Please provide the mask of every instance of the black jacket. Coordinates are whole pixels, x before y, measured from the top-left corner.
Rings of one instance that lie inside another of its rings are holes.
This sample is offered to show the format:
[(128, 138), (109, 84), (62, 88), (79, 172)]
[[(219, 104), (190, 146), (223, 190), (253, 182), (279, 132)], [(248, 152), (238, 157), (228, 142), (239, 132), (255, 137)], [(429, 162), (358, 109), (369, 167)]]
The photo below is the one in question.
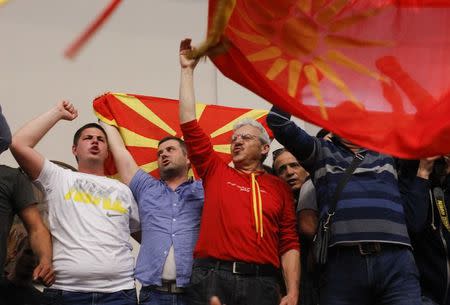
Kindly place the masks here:
[(405, 211), (406, 219), (414, 252), (415, 259), (420, 273), (421, 279), (422, 294), (439, 304), (444, 305), (450, 305), (450, 233), (443, 224), (434, 198), (433, 191), (434, 187), (441, 187), (444, 192), (445, 204), (447, 211), (450, 212), (450, 174), (444, 178), (427, 180), (416, 177), (417, 167), (415, 165), (409, 174), (404, 171), (400, 171), (399, 176), (400, 185), (405, 199)]

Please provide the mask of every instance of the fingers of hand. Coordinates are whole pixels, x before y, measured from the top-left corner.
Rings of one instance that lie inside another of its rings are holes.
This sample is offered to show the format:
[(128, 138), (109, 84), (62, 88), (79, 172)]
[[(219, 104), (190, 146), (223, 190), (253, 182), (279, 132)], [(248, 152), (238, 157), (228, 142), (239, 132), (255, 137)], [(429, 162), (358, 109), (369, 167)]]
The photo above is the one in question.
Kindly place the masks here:
[(35, 269), (33, 273), (33, 279), (41, 281), (44, 285), (49, 286), (54, 283), (55, 279), (55, 276), (54, 271), (52, 267), (48, 265), (44, 265), (40, 264)]
[(183, 39), (180, 44), (180, 52), (183, 51), (190, 50), (191, 48), (191, 39), (187, 38), (188, 39)]

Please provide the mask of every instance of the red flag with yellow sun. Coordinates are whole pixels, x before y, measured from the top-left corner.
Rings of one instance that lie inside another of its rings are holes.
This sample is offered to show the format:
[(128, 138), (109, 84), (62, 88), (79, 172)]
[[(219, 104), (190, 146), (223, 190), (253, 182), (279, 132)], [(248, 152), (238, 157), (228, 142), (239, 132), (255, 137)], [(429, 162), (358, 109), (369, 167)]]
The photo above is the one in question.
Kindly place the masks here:
[(209, 0), (209, 21), (208, 38), (205, 44), (194, 50), (193, 56), (208, 54), (222, 73), (274, 104), (296, 116), (326, 128), (362, 146), (394, 155), (413, 158), (450, 153), (450, 0), (213, 0)]
[[(139, 166), (145, 171), (157, 177), (159, 176), (157, 169), (157, 149), (159, 140), (167, 136), (175, 136), (182, 137), (179, 122), (178, 101), (169, 99), (131, 94), (113, 93), (108, 93), (94, 100), (93, 105), (95, 113), (99, 119), (118, 128), (126, 146)], [(233, 125), (238, 121), (244, 118), (252, 118), (262, 123), (267, 129), (265, 121), (268, 111), (200, 104), (196, 105), (197, 118), (203, 130), (210, 135), (214, 150), (227, 162), (231, 162), (230, 147), (230, 141)], [(106, 174), (113, 177), (117, 172), (111, 157), (106, 163)]]

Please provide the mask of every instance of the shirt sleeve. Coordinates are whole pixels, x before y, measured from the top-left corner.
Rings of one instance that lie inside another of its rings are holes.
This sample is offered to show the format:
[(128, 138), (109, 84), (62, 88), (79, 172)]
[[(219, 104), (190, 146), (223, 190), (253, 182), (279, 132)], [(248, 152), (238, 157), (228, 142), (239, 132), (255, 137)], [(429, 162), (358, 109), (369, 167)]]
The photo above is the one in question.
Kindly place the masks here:
[(214, 150), (210, 138), (204, 132), (198, 124), (197, 120), (194, 120), (180, 125), (188, 151), (188, 156), (195, 169), (200, 177), (204, 179), (208, 173), (212, 171), (216, 166), (219, 163), (223, 162)]
[(5, 152), (3, 151), (7, 150), (11, 143), (11, 132), (8, 124), (2, 112), (1, 105), (0, 107), (0, 153)]
[(12, 200), (14, 209), (16, 213), (20, 212), (23, 209), (37, 202), (35, 196), (33, 192), (31, 183), (26, 175), (17, 168), (17, 173), (15, 176), (13, 183), (13, 187)]
[(34, 182), (44, 191), (47, 196), (51, 194), (53, 190), (55, 185), (59, 184), (63, 180), (62, 176), (64, 173), (64, 169), (63, 169), (51, 162), (47, 159), (45, 159), (43, 167), (39, 175)]
[(290, 250), (298, 250), (300, 249), (296, 218), (295, 211), (294, 203), (291, 191), (288, 186), (283, 183), (280, 183), (280, 190), (283, 200), (283, 208), (282, 215), (280, 223), (280, 234), (279, 253), (280, 257), (285, 253)]
[(138, 206), (141, 200), (143, 195), (147, 189), (154, 187), (159, 181), (152, 176), (141, 169), (139, 169), (133, 177), (130, 182), (129, 187), (134, 197), (138, 204)]
[(316, 195), (316, 191), (311, 179), (308, 179), (301, 187), (299, 195), (297, 213), (298, 213), (303, 210), (309, 209), (310, 210), (318, 211), (317, 200)]
[(399, 187), (402, 198), (405, 214), (405, 218), (408, 229), (413, 232), (419, 232), (424, 230), (428, 217), (428, 212), (430, 205), (430, 200), (429, 192), (430, 188), (429, 181), (425, 179), (416, 176), (412, 181), (405, 181), (401, 179), (399, 181)]
[(270, 129), (272, 130), (276, 140), (292, 153), (310, 173), (314, 163), (318, 148), (318, 141), (316, 138), (309, 135), (292, 121), (290, 119), (290, 115), (273, 106), (267, 117), (267, 123)]

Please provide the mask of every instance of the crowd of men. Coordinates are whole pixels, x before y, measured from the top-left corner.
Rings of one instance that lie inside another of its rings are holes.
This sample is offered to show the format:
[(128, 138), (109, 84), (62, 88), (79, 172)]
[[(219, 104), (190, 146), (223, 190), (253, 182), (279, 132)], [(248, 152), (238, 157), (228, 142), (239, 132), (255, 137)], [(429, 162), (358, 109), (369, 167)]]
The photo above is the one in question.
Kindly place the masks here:
[[(116, 127), (103, 123), (90, 123), (80, 128), (74, 135), (72, 152), (77, 162), (77, 171), (62, 168), (46, 159), (34, 147), (52, 127), (62, 120), (73, 121), (79, 115), (73, 104), (63, 101), (23, 126), (12, 136), (0, 107), (0, 152), (9, 148), (22, 170), (0, 165), (0, 304), (102, 304), (106, 305), (157, 304), (297, 305), (362, 304), (449, 304), (450, 270), (450, 226), (447, 213), (450, 190), (450, 156), (442, 156), (416, 161), (397, 160), (390, 156), (366, 149), (325, 131), (313, 138), (292, 121), (288, 113), (273, 107), (267, 118), (267, 122), (275, 137), (284, 147), (273, 152), (273, 174), (262, 166), (269, 152), (270, 140), (266, 130), (259, 122), (247, 119), (235, 124), (230, 142), (232, 166), (221, 159), (214, 150), (209, 137), (197, 122), (194, 87), (194, 71), (198, 60), (187, 58), (192, 46), (187, 38), (180, 43), (180, 82), (179, 119), (183, 138), (167, 137), (159, 140), (157, 154), (160, 179), (155, 178), (140, 169), (125, 145)], [(17, 274), (4, 272), (7, 240), (15, 213), (21, 218), (28, 233), (30, 247), (36, 258), (31, 267), (29, 281), (17, 280)], [(313, 240), (321, 219), (329, 217), (331, 233), (326, 264), (318, 265), (312, 257)], [(30, 181), (41, 188), (48, 205), (48, 229), (37, 208)], [(121, 181), (105, 177), (104, 163), (111, 151)], [(141, 244), (135, 267), (130, 236)], [(43, 293), (28, 288), (31, 281), (45, 285)], [(193, 180), (188, 174), (193, 166), (201, 179)], [(135, 280), (141, 283), (138, 301)], [(333, 200), (337, 207), (330, 213)], [(352, 173), (346, 170), (355, 163)]]

